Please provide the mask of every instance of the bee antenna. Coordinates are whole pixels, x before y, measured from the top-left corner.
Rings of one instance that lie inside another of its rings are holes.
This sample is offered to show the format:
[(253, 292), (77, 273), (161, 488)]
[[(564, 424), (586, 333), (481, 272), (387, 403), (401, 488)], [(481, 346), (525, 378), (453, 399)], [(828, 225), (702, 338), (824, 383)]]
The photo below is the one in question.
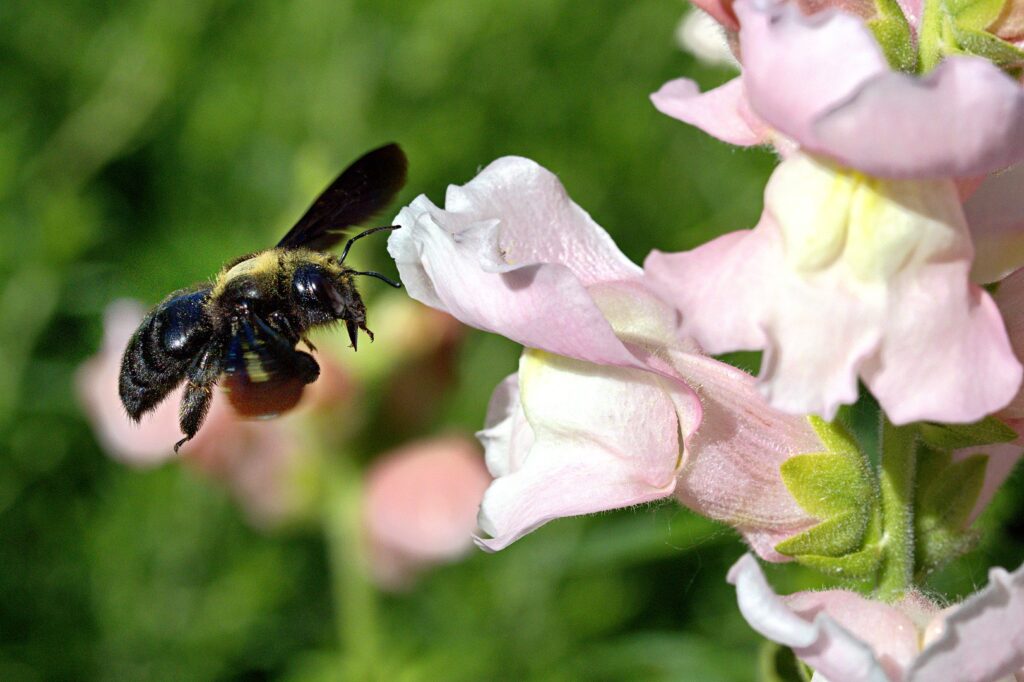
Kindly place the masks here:
[(356, 241), (370, 235), (383, 230), (391, 230), (400, 229), (401, 225), (390, 225), (371, 228), (360, 233), (349, 239), (344, 248), (340, 258), (340, 262), (344, 263), (351, 247)]
[[(353, 274), (370, 276), (381, 280), (395, 288), (402, 288), (402, 284), (391, 279), (383, 274), (372, 271), (367, 271), (363, 272), (353, 271)], [(379, 230), (383, 228), (375, 228)]]

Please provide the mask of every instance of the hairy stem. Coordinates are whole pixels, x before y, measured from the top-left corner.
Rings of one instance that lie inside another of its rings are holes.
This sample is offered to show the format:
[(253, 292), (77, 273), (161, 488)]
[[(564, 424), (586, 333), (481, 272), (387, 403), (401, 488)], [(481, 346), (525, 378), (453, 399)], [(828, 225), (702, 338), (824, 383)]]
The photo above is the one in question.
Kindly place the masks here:
[(916, 467), (916, 442), (913, 430), (894, 426), (883, 416), (881, 435), (881, 447), (880, 488), (883, 517), (882, 562), (877, 585), (878, 596), (886, 600), (896, 600), (912, 585), (914, 565), (914, 498)]
[(353, 679), (377, 679), (379, 655), (377, 605), (377, 593), (367, 576), (367, 557), (362, 535), (362, 491), (360, 475), (347, 458), (332, 458), (327, 465), (323, 520), (339, 641), (345, 661), (346, 675)]

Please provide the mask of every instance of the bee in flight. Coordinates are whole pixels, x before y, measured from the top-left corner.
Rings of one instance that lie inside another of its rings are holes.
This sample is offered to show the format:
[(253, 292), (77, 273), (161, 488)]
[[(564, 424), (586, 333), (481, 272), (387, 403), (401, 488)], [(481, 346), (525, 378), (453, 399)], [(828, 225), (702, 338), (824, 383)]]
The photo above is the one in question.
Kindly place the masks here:
[(185, 437), (174, 445), (175, 451), (198, 432), (209, 408), (215, 384), (220, 383), (236, 412), (244, 417), (267, 418), (286, 412), (297, 404), (306, 385), (318, 379), (319, 365), (310, 354), (295, 348), (300, 341), (315, 351), (305, 334), (312, 328), (343, 321), (355, 351), (361, 329), (373, 340), (373, 335), (366, 325), (366, 309), (353, 280), (358, 274), (378, 278), (397, 288), (402, 286), (377, 272), (357, 272), (343, 263), (354, 242), (377, 231), (397, 229), (397, 225), (370, 228), (349, 239), (340, 256), (325, 252), (343, 238), (346, 227), (364, 222), (391, 202), (405, 182), (407, 161), (399, 146), (392, 144), (368, 152), (343, 171), (327, 188), (276, 246), (226, 263), (212, 284), (203, 283), (173, 292), (148, 313), (132, 337), (123, 356), (119, 384), (120, 399), (133, 421), (157, 406), (177, 385), (186, 384), (179, 411), (179, 423)]

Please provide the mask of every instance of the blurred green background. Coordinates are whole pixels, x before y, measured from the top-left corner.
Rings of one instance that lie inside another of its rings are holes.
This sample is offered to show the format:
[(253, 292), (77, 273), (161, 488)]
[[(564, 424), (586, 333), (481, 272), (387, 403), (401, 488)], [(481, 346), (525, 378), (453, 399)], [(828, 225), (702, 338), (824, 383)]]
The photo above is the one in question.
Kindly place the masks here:
[[(330, 554), (316, 523), (255, 530), (220, 485), (175, 462), (142, 472), (112, 461), (98, 445), (74, 395), (74, 371), (100, 344), (104, 306), (126, 295), (152, 304), (171, 290), (208, 277), (228, 258), (273, 244), (337, 171), (366, 150), (388, 141), (401, 142), (412, 163), (402, 204), (423, 192), (440, 204), (446, 184), (467, 182), (479, 168), (502, 154), (526, 155), (558, 173), (571, 193), (638, 263), (650, 249), (688, 249), (719, 233), (755, 224), (773, 157), (763, 151), (736, 151), (654, 111), (647, 96), (668, 79), (687, 74), (709, 87), (732, 77), (728, 69), (701, 66), (677, 47), (673, 33), (687, 6), (673, 0), (565, 0), (191, 1), (3, 0), (0, 11), (0, 680), (339, 680), (353, 641), (372, 641), (389, 679), (599, 679), (749, 680), (757, 677), (760, 640), (741, 621), (724, 571), (744, 550), (736, 535), (669, 503), (550, 524), (495, 556), (474, 551), (464, 562), (434, 570), (406, 594), (333, 595)], [(391, 425), (383, 400), (369, 387), (370, 416), (355, 446), (358, 462), (412, 437), (480, 428), (490, 391), (515, 365), (519, 349), (503, 340), (472, 332), (461, 345), (445, 390), (425, 402), (420, 418)], [(988, 565), (1020, 563), (1021, 496), (1005, 491), (984, 520), (990, 531), (980, 549), (936, 577), (935, 586), (956, 594), (983, 583)], [(394, 275), (381, 241), (367, 240), (357, 254), (360, 261)], [(812, 579), (792, 569), (774, 574), (781, 586), (795, 590)], [(371, 311), (383, 286), (364, 284)], [(372, 604), (375, 616), (357, 613), (363, 602)]]

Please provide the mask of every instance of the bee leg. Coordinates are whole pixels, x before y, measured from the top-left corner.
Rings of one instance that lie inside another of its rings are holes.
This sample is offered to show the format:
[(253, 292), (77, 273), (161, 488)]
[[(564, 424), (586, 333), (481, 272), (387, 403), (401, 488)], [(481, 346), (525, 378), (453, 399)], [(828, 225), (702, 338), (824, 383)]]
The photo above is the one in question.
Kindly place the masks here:
[(313, 343), (306, 337), (302, 337), (302, 341), (311, 352), (315, 352), (318, 350)]
[(258, 317), (253, 317), (256, 324), (270, 339), (278, 348), (278, 352), (290, 355), (295, 364), (304, 383), (312, 383), (319, 377), (320, 367), (314, 358), (307, 353), (295, 350), (292, 343), (279, 332)]
[(191, 380), (186, 383), (185, 393), (179, 411), (179, 424), (186, 437), (177, 442), (174, 447), (175, 453), (186, 442), (195, 436), (206, 417), (212, 398), (212, 384), (195, 384)]
[(358, 341), (358, 335), (359, 327), (358, 323), (352, 320), (346, 320), (346, 326), (351, 343), (351, 346), (354, 351), (357, 351)]
[(279, 311), (274, 311), (268, 316), (267, 321), (270, 327), (284, 336), (290, 341), (292, 345), (297, 344), (301, 337), (294, 328), (287, 316), (283, 313)]
[(177, 442), (174, 447), (175, 453), (186, 442), (194, 437), (204, 421), (212, 399), (212, 388), (220, 373), (220, 363), (217, 356), (218, 350), (212, 344), (206, 348), (189, 369), (183, 397), (179, 409), (179, 424), (185, 437)]
[(319, 365), (313, 357), (307, 353), (300, 351), (295, 351), (295, 359), (299, 374), (305, 384), (313, 383), (319, 377), (320, 371)]

